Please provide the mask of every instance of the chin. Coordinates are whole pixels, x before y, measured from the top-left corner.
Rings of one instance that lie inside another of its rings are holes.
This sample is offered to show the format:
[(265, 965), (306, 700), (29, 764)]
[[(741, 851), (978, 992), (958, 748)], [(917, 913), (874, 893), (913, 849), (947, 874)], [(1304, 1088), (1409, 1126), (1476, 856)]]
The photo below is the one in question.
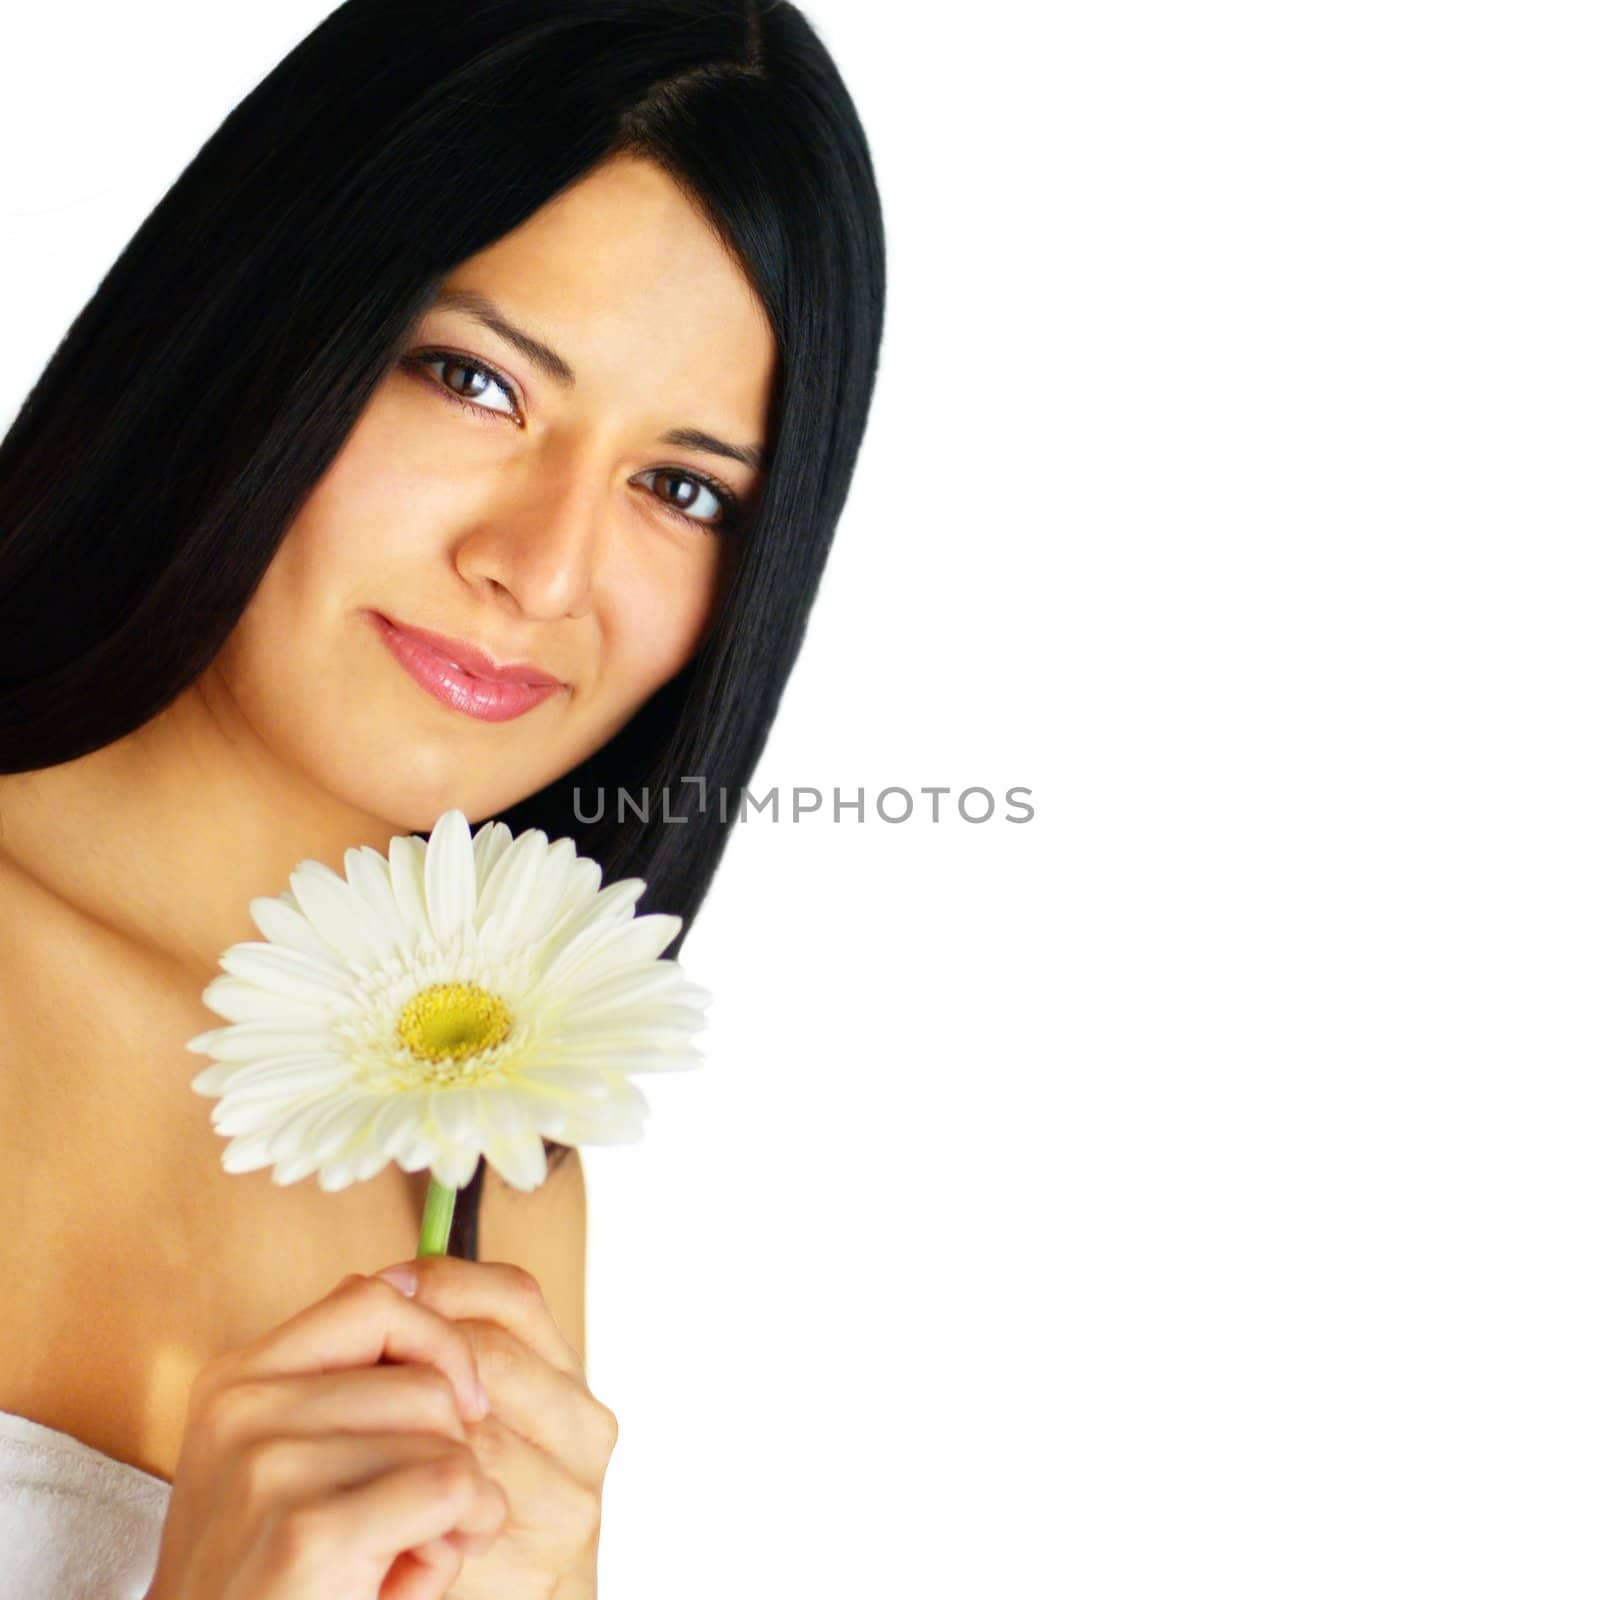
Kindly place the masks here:
[(320, 787), (357, 813), (386, 825), (390, 834), (430, 833), (441, 814), (453, 808), (460, 809), (474, 826), (511, 801), (500, 801), (477, 786), (466, 788), (459, 779), (459, 761), (454, 780), (440, 775), (436, 781), (394, 761), (392, 750), (385, 762), (372, 762), (359, 771), (322, 772), (311, 774)]

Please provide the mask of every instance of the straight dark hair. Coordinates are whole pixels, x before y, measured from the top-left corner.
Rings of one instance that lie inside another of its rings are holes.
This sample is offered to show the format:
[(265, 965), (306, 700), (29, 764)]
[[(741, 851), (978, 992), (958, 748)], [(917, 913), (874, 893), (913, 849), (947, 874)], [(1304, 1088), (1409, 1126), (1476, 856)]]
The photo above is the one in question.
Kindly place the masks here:
[[(708, 888), (795, 660), (864, 433), (882, 333), (886, 249), (868, 142), (834, 64), (809, 22), (785, 0), (346, 0), (235, 107), (145, 220), (77, 316), (0, 443), (0, 772), (32, 771), (70, 760), (125, 736), (161, 712), (204, 671), (229, 636), (293, 520), (446, 277), (612, 153), (641, 154), (670, 174), (738, 259), (765, 309), (779, 350), (762, 491), (727, 553), (708, 635), (695, 657), (602, 749), (566, 776), (498, 814), (510, 827), (572, 837), (606, 876), (646, 878), (640, 909), (681, 915), (676, 955)], [(450, 1250), (475, 1259), (483, 1163), (457, 1203)], [(617, 788), (651, 796), (648, 814), (614, 804)]]

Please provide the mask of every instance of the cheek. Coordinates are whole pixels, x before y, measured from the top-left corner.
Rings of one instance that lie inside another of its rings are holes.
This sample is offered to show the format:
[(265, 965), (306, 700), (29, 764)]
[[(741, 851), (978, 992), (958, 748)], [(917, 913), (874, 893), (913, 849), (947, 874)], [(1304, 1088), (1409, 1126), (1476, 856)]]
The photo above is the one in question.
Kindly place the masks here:
[(716, 578), (716, 557), (714, 552), (693, 561), (683, 561), (655, 574), (652, 582), (637, 568), (612, 592), (607, 643), (613, 681), (633, 699), (641, 701), (682, 669), (702, 642), (710, 622)]
[(381, 414), (372, 414), (356, 428), (303, 504), (217, 661), (232, 690), (264, 729), (300, 724), (307, 735), (322, 735), (350, 709), (342, 702), (373, 689), (360, 675), (350, 676), (350, 652), (357, 611), (385, 599), (384, 583), (422, 557), (440, 516), (434, 483), (409, 470)]
[(302, 649), (316, 650), (319, 641), (331, 643), (333, 636), (327, 631), (361, 607), (382, 602), (395, 576), (428, 559), (438, 539), (438, 529), (459, 513), (459, 479), (429, 467), (415, 447), (415, 430), (406, 428), (386, 390), (382, 392), (305, 501), (242, 620), (245, 634), (266, 643), (294, 638)]
[(304, 504), (284, 545), (287, 562), (301, 588), (325, 593), (337, 587), (373, 598), (374, 582), (427, 555), (437, 541), (439, 530), (460, 514), (460, 474), (431, 468), (416, 445), (415, 433), (390, 415), (394, 407), (379, 400), (351, 436)]

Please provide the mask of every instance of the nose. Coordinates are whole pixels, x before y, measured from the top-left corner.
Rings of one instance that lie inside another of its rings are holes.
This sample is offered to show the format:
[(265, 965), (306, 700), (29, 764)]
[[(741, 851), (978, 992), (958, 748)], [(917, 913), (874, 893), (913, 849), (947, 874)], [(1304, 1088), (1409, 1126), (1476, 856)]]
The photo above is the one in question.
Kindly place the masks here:
[(546, 620), (583, 616), (592, 606), (593, 571), (604, 518), (606, 478), (598, 460), (584, 451), (580, 440), (562, 441), (551, 435), (528, 465), (526, 473), (513, 474), (495, 503), (457, 544), (456, 566), (471, 583), (504, 592), (527, 617)]

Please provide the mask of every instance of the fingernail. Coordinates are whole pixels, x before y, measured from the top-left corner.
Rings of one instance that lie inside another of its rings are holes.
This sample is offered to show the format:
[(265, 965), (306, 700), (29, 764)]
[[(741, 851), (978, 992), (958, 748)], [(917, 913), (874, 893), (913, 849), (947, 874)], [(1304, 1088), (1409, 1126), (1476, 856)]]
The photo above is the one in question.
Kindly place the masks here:
[(376, 1275), (386, 1280), (404, 1295), (411, 1297), (416, 1293), (418, 1281), (415, 1266), (408, 1264), (400, 1264), (385, 1269)]

